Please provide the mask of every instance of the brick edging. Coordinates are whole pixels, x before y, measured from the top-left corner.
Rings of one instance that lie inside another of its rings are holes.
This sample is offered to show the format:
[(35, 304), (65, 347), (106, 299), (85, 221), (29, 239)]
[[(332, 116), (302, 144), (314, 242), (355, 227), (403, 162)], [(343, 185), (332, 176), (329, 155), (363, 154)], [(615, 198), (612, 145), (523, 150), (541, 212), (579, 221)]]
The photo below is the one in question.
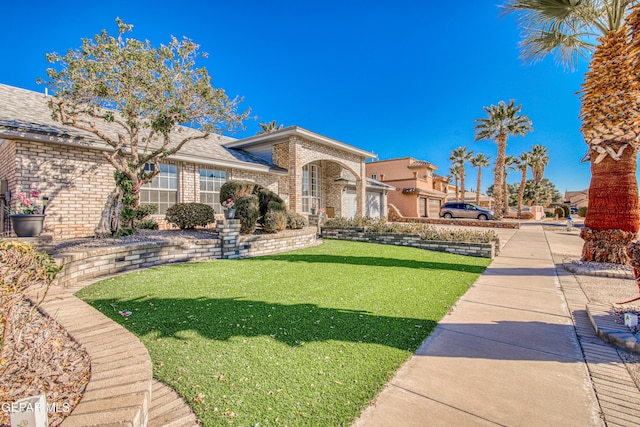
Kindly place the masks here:
[(422, 240), (418, 234), (404, 233), (379, 233), (367, 232), (365, 227), (354, 227), (350, 228), (338, 227), (322, 227), (321, 234), (322, 238), (331, 239), (346, 240), (414, 247), (417, 248), (464, 255), (488, 258), (492, 259), (499, 254), (499, 240), (489, 243), (463, 242)]
[(62, 423), (62, 427), (78, 427), (122, 424), (137, 427), (146, 427), (148, 422), (148, 414), (151, 402), (152, 376), (152, 364), (148, 351), (136, 336), (75, 296), (69, 290), (61, 294), (49, 296), (39, 307), (47, 315), (55, 319), (86, 351), (90, 360), (91, 375), (80, 402)]

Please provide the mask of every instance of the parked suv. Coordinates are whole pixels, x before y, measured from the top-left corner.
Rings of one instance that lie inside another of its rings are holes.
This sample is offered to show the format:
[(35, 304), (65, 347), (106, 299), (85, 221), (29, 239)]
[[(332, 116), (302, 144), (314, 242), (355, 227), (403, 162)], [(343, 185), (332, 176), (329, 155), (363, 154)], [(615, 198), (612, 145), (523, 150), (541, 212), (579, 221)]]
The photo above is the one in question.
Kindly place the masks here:
[(468, 218), (482, 220), (494, 219), (494, 211), (482, 208), (474, 204), (459, 202), (448, 202), (441, 206), (439, 216), (445, 218)]

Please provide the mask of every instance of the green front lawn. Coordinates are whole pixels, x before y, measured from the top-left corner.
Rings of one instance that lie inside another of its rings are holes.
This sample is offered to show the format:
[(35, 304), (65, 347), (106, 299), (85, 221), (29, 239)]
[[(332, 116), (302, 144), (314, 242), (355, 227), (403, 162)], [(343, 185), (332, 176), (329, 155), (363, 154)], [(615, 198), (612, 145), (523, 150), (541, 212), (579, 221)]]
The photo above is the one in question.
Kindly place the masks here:
[[(223, 425), (252, 426), (256, 425), (327, 426), (349, 425), (381, 390), (385, 384), (431, 332), (438, 321), (484, 270), (490, 260), (395, 246), (326, 240), (322, 245), (302, 250), (244, 260), (227, 260), (166, 266), (128, 274), (97, 283), (77, 293), (80, 297), (137, 335), (148, 349), (153, 361), (154, 376), (172, 386), (188, 400), (206, 426)], [(123, 316), (120, 311), (131, 311), (130, 317)]]

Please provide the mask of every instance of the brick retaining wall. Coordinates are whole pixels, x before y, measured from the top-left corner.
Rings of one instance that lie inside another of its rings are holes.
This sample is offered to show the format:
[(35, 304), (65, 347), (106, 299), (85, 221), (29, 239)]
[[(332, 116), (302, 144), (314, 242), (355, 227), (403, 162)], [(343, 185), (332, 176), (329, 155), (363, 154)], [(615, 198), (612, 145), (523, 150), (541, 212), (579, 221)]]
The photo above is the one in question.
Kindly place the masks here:
[(424, 249), (493, 259), (499, 252), (499, 242), (487, 243), (463, 242), (439, 241), (422, 240), (419, 235), (406, 233), (375, 233), (367, 232), (365, 227), (342, 228), (336, 227), (322, 227), (321, 237), (329, 239), (347, 240), (365, 242), (406, 246)]
[(239, 235), (239, 220), (230, 221), (219, 221), (217, 226), (219, 238), (196, 240), (177, 241), (173, 240), (140, 243), (123, 246), (115, 246), (78, 251), (69, 251), (52, 255), (63, 268), (56, 277), (54, 284), (68, 288), (79, 282), (128, 271), (171, 263), (213, 259), (251, 257), (307, 247), (315, 244), (317, 240), (316, 228), (307, 228), (300, 230), (289, 230), (276, 234), (252, 235)]

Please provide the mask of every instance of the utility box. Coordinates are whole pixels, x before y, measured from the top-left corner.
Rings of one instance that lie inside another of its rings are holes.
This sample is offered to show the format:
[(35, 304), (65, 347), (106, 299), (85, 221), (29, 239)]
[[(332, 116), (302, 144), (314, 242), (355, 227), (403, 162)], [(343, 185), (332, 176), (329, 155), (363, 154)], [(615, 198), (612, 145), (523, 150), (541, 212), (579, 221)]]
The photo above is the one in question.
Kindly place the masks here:
[(624, 322), (627, 327), (637, 327), (638, 325), (638, 314), (628, 312), (624, 314)]
[(39, 395), (21, 399), (12, 404), (11, 409), (10, 421), (12, 426), (44, 427), (48, 427), (48, 420), (46, 398), (44, 393)]

